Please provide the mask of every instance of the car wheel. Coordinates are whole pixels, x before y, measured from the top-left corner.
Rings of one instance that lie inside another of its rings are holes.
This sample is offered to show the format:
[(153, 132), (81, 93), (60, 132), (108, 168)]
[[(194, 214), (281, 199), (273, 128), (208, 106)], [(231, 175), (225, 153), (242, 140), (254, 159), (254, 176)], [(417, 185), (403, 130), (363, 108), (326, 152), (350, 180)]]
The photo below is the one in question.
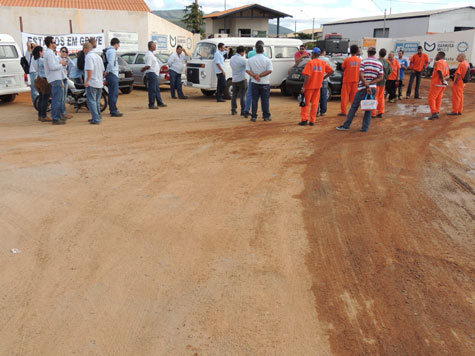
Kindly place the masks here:
[(285, 81), (281, 84), (280, 88), (281, 94), (284, 96), (288, 96), (292, 95), (292, 93), (288, 91), (287, 86), (286, 88), (286, 83)]
[(128, 94), (133, 90), (133, 86), (132, 85), (130, 86), (129, 87), (120, 89), (123, 94)]
[(231, 99), (232, 95), (232, 81), (233, 80), (229, 79), (226, 84), (225, 90), (223, 94), (223, 98), (229, 100)]
[(216, 91), (214, 90), (207, 90), (201, 89), (201, 92), (206, 96), (210, 97), (214, 95)]
[(4, 102), (13, 102), (15, 99), (16, 98), (16, 94), (11, 94), (9, 95), (4, 95), (0, 96), (1, 101)]

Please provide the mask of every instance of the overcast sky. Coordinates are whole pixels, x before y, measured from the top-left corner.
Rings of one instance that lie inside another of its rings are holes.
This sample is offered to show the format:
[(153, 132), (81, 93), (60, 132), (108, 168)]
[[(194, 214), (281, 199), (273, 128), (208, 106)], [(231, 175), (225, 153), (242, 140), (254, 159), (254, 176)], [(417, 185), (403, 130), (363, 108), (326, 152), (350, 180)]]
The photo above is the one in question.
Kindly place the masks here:
[[(313, 0), (301, 0), (296, 3), (286, 0), (263, 0), (259, 1), (255, 0), (248, 1), (236, 0), (226, 0), (226, 9), (255, 3), (292, 15), (294, 18), (281, 20), (281, 25), (289, 28), (294, 29), (296, 21), (297, 30), (312, 28), (312, 19), (315, 18), (315, 27), (320, 27), (320, 24), (328, 22), (350, 18), (382, 15), (386, 7), (388, 15), (391, 7), (393, 13), (398, 13), (456, 7), (475, 5), (475, 1), (445, 0), (403, 0), (399, 1), (395, 0), (328, 0), (323, 1)], [(149, 6), (153, 10), (169, 10), (181, 8), (192, 3), (193, 0), (146, 0)], [(215, 11), (223, 11), (225, 8), (225, 0), (198, 0), (205, 14)]]

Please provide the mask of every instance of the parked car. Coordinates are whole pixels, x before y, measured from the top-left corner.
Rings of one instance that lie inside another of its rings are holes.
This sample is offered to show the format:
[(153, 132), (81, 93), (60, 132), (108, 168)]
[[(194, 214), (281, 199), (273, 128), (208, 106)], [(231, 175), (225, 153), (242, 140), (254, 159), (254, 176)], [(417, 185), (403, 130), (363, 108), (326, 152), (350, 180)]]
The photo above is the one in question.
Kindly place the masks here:
[(272, 62), (273, 70), (269, 77), (271, 88), (280, 88), (283, 95), (289, 94), (286, 88), (286, 79), (289, 70), (295, 62), (294, 55), (298, 50), (303, 41), (296, 39), (274, 38), (266, 38), (225, 37), (221, 38), (207, 39), (198, 42), (191, 59), (187, 64), (187, 74), (186, 85), (192, 87), (201, 89), (202, 93), (207, 96), (211, 96), (215, 93), (217, 85), (217, 78), (215, 74), (213, 63), (215, 53), (217, 49), (217, 45), (222, 41), (230, 50), (229, 54), (225, 56), (224, 69), (226, 76), (226, 88), (223, 94), (224, 98), (230, 99), (232, 92), (232, 71), (230, 67), (229, 60), (236, 51), (238, 46), (244, 46), (246, 53), (246, 58), (248, 52), (253, 49), (257, 40), (260, 39), (264, 41), (264, 53)]
[[(341, 94), (342, 83), (343, 77), (343, 72), (341, 67), (346, 57), (340, 56), (335, 57), (330, 57), (329, 60), (330, 64), (334, 70), (334, 72), (328, 79), (329, 83), (328, 84), (327, 98), (329, 100)], [(295, 65), (290, 69), (289, 74), (286, 81), (286, 86), (287, 90), (291, 92), (296, 98), (300, 92), (304, 81), (304, 77), (302, 74), (304, 68), (310, 59), (305, 59), (299, 63)]]
[[(145, 74), (141, 70), (145, 65), (145, 56), (146, 52), (139, 51), (141, 52), (128, 52), (120, 54), (120, 56), (130, 67), (133, 73), (134, 85), (143, 85), (147, 88), (147, 82)], [(170, 55), (168, 54), (155, 53), (155, 55), (158, 60), (160, 66), (159, 83), (160, 85), (165, 84), (170, 84), (170, 80), (167, 63)]]
[[(129, 94), (133, 89), (134, 79), (132, 70), (126, 61), (121, 58), (119, 53), (117, 57), (119, 66), (119, 88), (121, 92), (125, 94)], [(98, 53), (105, 62), (105, 57), (103, 53)], [(69, 56), (73, 60), (77, 55), (74, 53)]]
[(24, 92), (29, 92), (30, 88), (28, 86), (28, 77), (24, 72), (22, 67), (20, 64), (20, 49), (13, 38), (8, 35), (0, 34), (0, 100), (4, 102), (12, 102), (19, 93)]

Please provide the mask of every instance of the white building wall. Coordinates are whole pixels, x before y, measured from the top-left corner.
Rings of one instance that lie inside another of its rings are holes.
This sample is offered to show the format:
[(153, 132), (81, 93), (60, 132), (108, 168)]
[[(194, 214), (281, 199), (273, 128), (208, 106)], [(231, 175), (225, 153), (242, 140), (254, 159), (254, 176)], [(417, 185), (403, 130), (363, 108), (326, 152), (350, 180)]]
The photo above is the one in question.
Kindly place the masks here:
[(475, 9), (469, 8), (460, 9), (438, 14), (431, 15), (429, 22), (428, 32), (442, 33), (447, 32), (453, 32), (455, 26), (460, 27), (475, 27)]
[(221, 19), (206, 19), (206, 36), (213, 34), (218, 34), (220, 29), (227, 28), (230, 30), (230, 37), (238, 37), (238, 29), (251, 29), (251, 36), (253, 31), (265, 31), (268, 35), (269, 29), (269, 19), (265, 18), (261, 19), (261, 18), (254, 19), (234, 17), (236, 18), (229, 17), (231, 18)]
[[(343, 38), (348, 38), (352, 41), (358, 41), (365, 37), (373, 37), (374, 29), (384, 27), (384, 22), (382, 19), (377, 21), (361, 22), (355, 23), (343, 24), (323, 25), (323, 38), (326, 34), (333, 33), (338, 33), (342, 34)], [(416, 18), (400, 19), (386, 20), (386, 28), (389, 29), (389, 37), (399, 37), (420, 35), (424, 35), (427, 33), (429, 26), (429, 17)]]

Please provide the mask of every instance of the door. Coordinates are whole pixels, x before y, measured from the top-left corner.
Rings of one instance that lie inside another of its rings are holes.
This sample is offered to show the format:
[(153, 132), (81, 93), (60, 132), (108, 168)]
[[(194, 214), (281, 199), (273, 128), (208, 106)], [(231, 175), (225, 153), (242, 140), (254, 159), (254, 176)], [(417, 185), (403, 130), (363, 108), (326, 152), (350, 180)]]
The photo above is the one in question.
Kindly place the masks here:
[(138, 53), (136, 57), (133, 65), (134, 79), (135, 82), (143, 84), (143, 80), (144, 74), (141, 70), (145, 65), (145, 54)]

